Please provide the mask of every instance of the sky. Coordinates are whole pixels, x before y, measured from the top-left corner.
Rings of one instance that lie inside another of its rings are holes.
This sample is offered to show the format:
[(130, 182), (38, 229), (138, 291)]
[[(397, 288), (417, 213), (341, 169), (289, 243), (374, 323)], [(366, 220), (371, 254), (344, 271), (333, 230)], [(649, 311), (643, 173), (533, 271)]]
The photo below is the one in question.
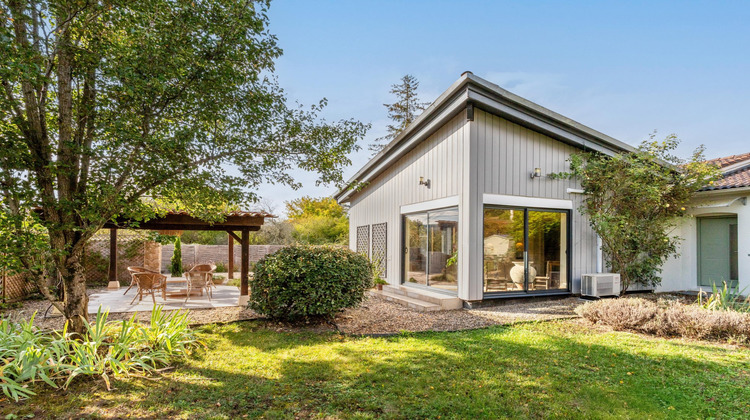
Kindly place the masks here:
[[(615, 2), (599, 1), (309, 1), (275, 0), (269, 11), (270, 31), (277, 36), (284, 55), (276, 62), (276, 76), (290, 99), (309, 105), (327, 97), (329, 105), (323, 114), (328, 121), (353, 118), (372, 125), (359, 152), (350, 155), (353, 165), (343, 170), (346, 180), (365, 164), (371, 155), (366, 144), (385, 134), (387, 115), (384, 103), (394, 102), (388, 90), (406, 73), (418, 78), (420, 99), (432, 102), (467, 70), (521, 96), (615, 138), (635, 146), (656, 130), (658, 138), (674, 132), (683, 141), (677, 154), (687, 158), (698, 145), (705, 144), (707, 158), (750, 152), (750, 7), (750, 2), (630, 1)], [(282, 215), (284, 202), (304, 195), (325, 196), (335, 193), (335, 186), (315, 186), (316, 175), (295, 170), (294, 175), (304, 186), (299, 190), (277, 185), (263, 185), (258, 194)]]

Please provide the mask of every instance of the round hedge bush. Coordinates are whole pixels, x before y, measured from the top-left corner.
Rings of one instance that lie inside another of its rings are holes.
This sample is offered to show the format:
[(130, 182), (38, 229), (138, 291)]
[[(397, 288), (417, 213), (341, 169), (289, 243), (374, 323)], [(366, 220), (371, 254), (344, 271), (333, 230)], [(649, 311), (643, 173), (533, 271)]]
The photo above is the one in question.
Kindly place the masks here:
[(259, 313), (274, 318), (290, 320), (313, 317), (330, 317), (345, 308), (357, 307), (363, 300), (366, 292), (372, 285), (372, 271), (370, 263), (367, 258), (348, 249), (320, 246), (289, 246), (267, 256), (255, 264), (254, 277), (249, 283), (251, 291), (248, 307)]

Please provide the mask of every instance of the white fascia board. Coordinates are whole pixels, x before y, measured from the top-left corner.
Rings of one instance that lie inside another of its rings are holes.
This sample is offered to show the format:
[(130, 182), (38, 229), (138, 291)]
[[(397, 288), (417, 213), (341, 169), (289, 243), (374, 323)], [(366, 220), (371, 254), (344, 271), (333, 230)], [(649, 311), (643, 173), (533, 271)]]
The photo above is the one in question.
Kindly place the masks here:
[(533, 127), (534, 130), (558, 139), (565, 139), (570, 143), (585, 150), (593, 150), (611, 156), (616, 152), (611, 149), (604, 147), (590, 140), (584, 138), (564, 129), (554, 125), (507, 105), (490, 98), (479, 92), (469, 90), (469, 100), (473, 101), (480, 108), (484, 108), (502, 117), (529, 127)]
[(400, 206), (400, 214), (406, 214), (450, 207), (455, 207), (459, 205), (459, 195), (432, 200)]
[(545, 198), (518, 196), (510, 195), (488, 194), (483, 194), (483, 203), (485, 204), (515, 207), (546, 208), (551, 209), (564, 209), (573, 210), (573, 204), (572, 200), (553, 199)]

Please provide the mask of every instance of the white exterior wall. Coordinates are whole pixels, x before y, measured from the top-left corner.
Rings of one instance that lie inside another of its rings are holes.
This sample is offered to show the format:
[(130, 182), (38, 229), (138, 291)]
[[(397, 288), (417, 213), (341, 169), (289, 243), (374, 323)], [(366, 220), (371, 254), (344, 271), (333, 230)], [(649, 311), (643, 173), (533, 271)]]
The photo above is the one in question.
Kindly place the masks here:
[[(678, 251), (680, 255), (669, 260), (663, 265), (661, 274), (662, 282), (656, 291), (669, 291), (700, 290), (698, 283), (698, 266), (697, 217), (706, 216), (737, 216), (738, 224), (738, 261), (739, 291), (747, 288), (746, 293), (750, 290), (750, 205), (746, 204), (750, 198), (750, 193), (736, 193), (729, 192), (712, 194), (708, 200), (705, 195), (698, 199), (689, 211), (693, 217), (684, 219), (677, 227), (674, 233), (682, 238)], [(744, 196), (745, 200), (741, 200)]]
[[(387, 222), (387, 237), (386, 280), (393, 285), (400, 285), (403, 246), (402, 241), (401, 206), (410, 205), (448, 197), (455, 199), (461, 196), (464, 181), (463, 176), (464, 163), (468, 156), (469, 122), (464, 111), (460, 113), (397, 161), (387, 170), (371, 182), (363, 191), (356, 193), (352, 199), (349, 213), (350, 223), (350, 248), (356, 250), (356, 230), (358, 226)], [(429, 188), (418, 184), (420, 175), (431, 182)], [(459, 267), (465, 257), (459, 255)], [(463, 228), (459, 223), (459, 236)], [(463, 212), (463, 207), (459, 205), (459, 212)], [(464, 246), (459, 241), (459, 250)]]

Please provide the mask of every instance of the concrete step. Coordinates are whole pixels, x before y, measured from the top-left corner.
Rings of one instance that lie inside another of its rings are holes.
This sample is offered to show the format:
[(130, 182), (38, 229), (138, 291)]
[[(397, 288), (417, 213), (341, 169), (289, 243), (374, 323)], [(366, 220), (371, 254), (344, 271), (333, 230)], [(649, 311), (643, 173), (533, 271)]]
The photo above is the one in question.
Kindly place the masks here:
[(426, 312), (427, 311), (439, 311), (443, 309), (440, 305), (434, 303), (421, 300), (383, 290), (379, 291), (371, 291), (372, 294), (379, 296), (384, 299), (418, 311)]
[(389, 293), (403, 296), (439, 305), (444, 310), (448, 310), (461, 309), (463, 306), (463, 301), (457, 297), (427, 290), (400, 286), (384, 285), (382, 290)]

